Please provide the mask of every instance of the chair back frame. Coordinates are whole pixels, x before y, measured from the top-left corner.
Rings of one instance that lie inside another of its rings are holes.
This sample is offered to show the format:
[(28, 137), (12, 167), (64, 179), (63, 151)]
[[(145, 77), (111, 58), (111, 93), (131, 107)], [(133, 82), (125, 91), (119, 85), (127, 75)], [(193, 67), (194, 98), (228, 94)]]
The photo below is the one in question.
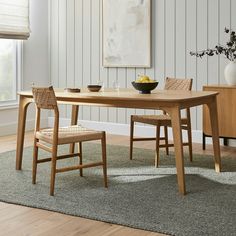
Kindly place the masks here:
[(180, 90), (191, 91), (192, 87), (193, 78), (192, 80), (192, 78), (188, 79), (184, 79), (174, 78), (167, 77), (166, 80), (164, 89), (167, 90)]
[[(166, 80), (164, 88), (166, 90), (178, 90), (191, 91), (192, 87), (193, 79), (191, 78), (183, 79), (177, 78), (173, 78), (167, 77)], [(186, 115), (189, 120), (190, 120), (190, 108), (187, 108), (186, 111)], [(165, 110), (163, 113), (166, 114)]]
[(54, 119), (53, 138), (53, 146), (57, 145), (58, 144), (58, 140), (59, 120), (59, 111), (57, 103), (57, 101), (53, 87), (54, 86), (49, 86), (51, 87), (33, 87), (32, 89), (33, 97), (36, 107), (35, 129), (35, 133), (36, 132), (40, 130), (40, 125), (41, 109), (46, 109), (55, 111), (54, 112)]

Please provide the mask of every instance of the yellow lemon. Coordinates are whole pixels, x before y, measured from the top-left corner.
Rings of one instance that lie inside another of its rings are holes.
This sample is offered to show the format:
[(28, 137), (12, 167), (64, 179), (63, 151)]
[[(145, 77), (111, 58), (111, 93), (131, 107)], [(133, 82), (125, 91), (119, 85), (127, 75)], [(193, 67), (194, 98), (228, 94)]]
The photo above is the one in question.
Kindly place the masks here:
[(135, 82), (142, 83), (147, 83), (151, 80), (150, 79), (148, 76), (144, 75), (139, 75), (139, 77), (137, 81)]

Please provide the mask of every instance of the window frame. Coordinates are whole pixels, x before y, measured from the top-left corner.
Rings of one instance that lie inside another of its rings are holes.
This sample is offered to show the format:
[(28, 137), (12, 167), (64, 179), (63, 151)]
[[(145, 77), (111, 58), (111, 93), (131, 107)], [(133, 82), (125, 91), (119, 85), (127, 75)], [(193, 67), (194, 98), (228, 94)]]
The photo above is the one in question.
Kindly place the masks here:
[(23, 65), (23, 44), (22, 40), (16, 40), (15, 55), (15, 81), (16, 98), (15, 100), (5, 101), (0, 101), (0, 110), (4, 110), (8, 109), (17, 108), (19, 104), (19, 96), (16, 94), (21, 90), (22, 80), (22, 75), (23, 69), (22, 71)]

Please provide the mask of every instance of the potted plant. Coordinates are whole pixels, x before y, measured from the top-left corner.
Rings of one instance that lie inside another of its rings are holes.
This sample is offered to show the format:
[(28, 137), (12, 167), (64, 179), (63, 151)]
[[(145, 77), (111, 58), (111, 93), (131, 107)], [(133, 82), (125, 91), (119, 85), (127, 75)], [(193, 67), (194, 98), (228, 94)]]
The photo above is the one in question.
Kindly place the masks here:
[(219, 55), (223, 55), (229, 62), (227, 66), (225, 68), (224, 73), (226, 82), (230, 85), (236, 85), (236, 35), (235, 31), (233, 31), (227, 28), (224, 29), (226, 30), (224, 30), (226, 34), (229, 34), (229, 41), (227, 41), (225, 46), (221, 45), (216, 45), (215, 48), (211, 49), (201, 50), (203, 51), (192, 52), (191, 50), (190, 55), (195, 56), (201, 58), (206, 55), (210, 56)]

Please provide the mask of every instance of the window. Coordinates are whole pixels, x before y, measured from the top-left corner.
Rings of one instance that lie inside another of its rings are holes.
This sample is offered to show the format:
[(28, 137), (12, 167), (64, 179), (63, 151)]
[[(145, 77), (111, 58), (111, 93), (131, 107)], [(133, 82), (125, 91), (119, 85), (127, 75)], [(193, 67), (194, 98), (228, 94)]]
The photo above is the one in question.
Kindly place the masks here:
[(17, 92), (19, 84), (20, 72), (20, 67), (18, 66), (19, 62), (19, 58), (20, 46), (18, 41), (17, 40), (5, 39), (0, 39), (0, 106), (4, 106), (16, 104), (17, 102)]
[(0, 38), (13, 39), (26, 39), (28, 38), (30, 34), (29, 17), (29, 0), (0, 0)]
[(17, 91), (19, 87), (20, 76), (21, 72), (21, 43), (15, 39), (26, 40), (30, 35), (29, 8), (29, 0), (0, 0), (0, 107), (12, 105), (16, 105), (17, 101)]

